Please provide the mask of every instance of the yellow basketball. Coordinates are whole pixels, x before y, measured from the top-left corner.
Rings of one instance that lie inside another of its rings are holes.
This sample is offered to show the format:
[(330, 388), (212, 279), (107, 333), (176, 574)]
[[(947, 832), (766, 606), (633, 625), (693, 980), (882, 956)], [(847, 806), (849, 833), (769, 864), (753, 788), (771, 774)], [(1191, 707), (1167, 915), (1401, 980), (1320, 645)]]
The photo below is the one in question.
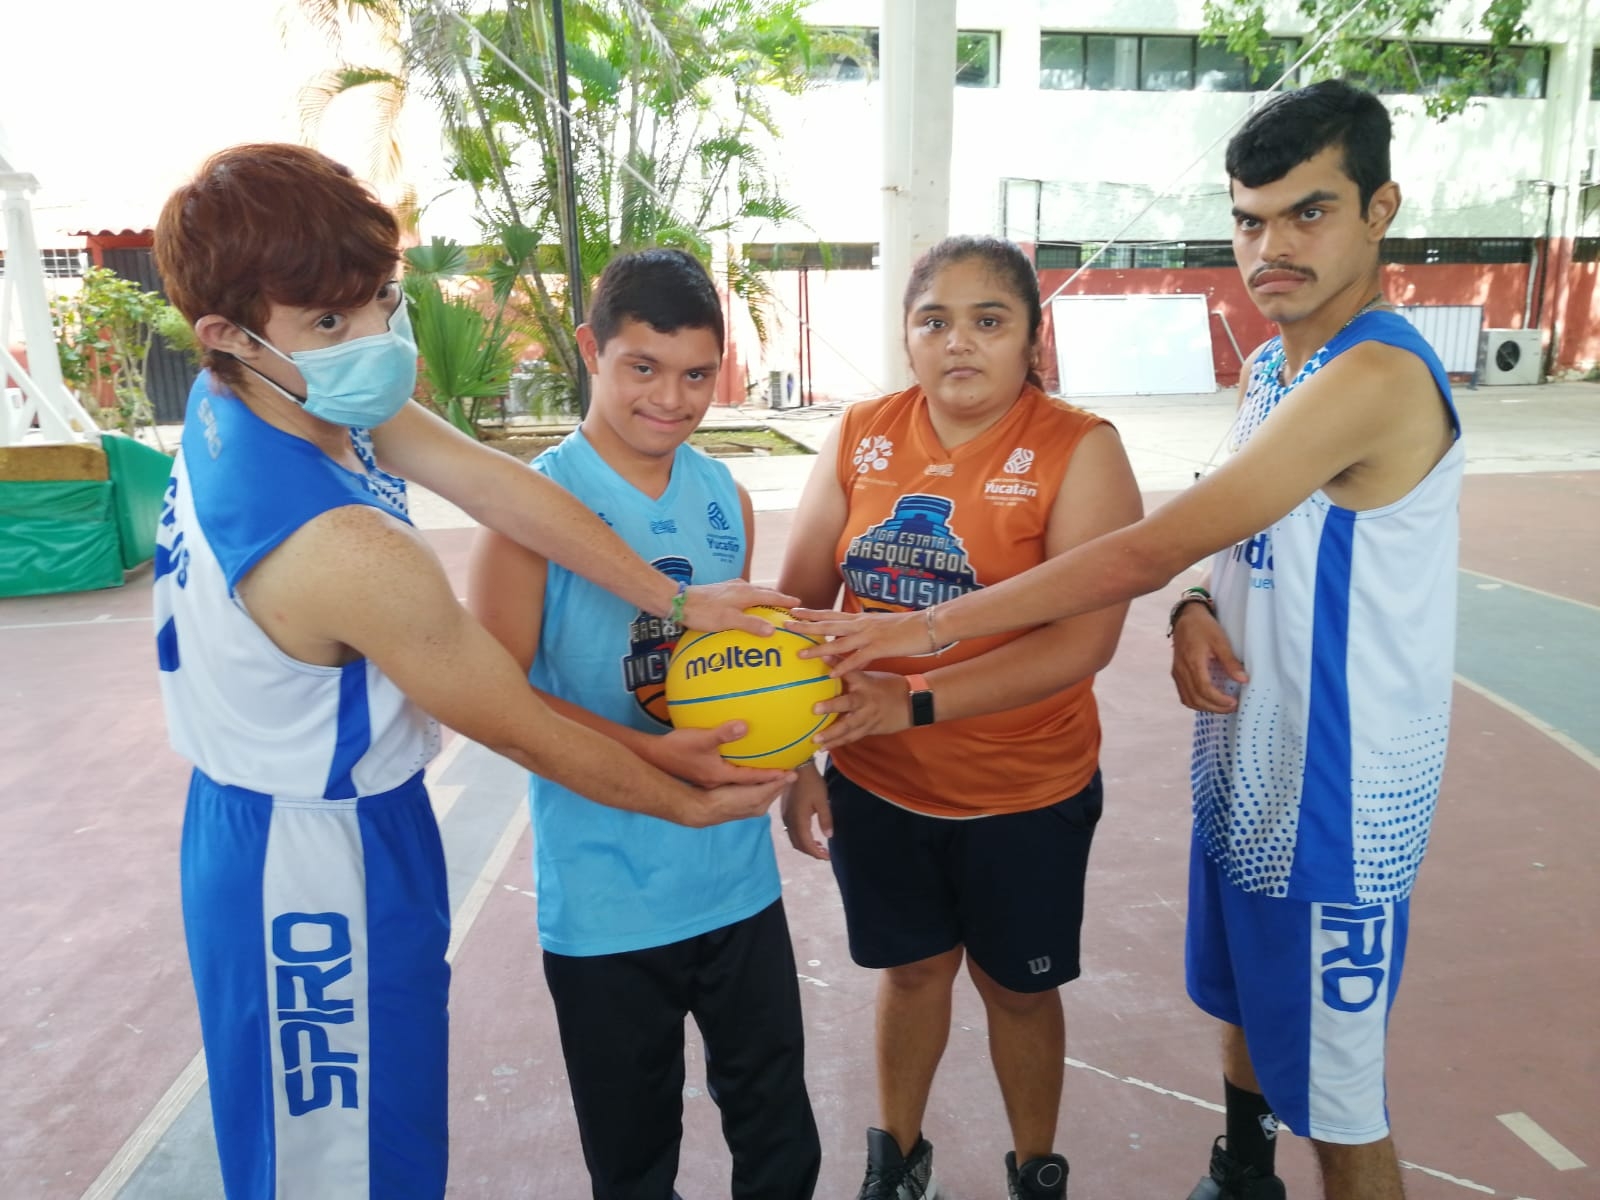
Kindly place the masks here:
[[(712, 728), (733, 719), (748, 723), (746, 735), (721, 747), (722, 756), (732, 763), (750, 767), (788, 769), (807, 761), (816, 748), (810, 739), (834, 719), (834, 714), (819, 716), (812, 712), (813, 705), (840, 693), (839, 681), (829, 677), (827, 664), (819, 658), (800, 658), (797, 652), (816, 640), (778, 627), (769, 638), (737, 630), (714, 633), (685, 633), (670, 659), (665, 685), (670, 722), (677, 728)], [(790, 616), (787, 609), (759, 606), (745, 610), (779, 625)]]

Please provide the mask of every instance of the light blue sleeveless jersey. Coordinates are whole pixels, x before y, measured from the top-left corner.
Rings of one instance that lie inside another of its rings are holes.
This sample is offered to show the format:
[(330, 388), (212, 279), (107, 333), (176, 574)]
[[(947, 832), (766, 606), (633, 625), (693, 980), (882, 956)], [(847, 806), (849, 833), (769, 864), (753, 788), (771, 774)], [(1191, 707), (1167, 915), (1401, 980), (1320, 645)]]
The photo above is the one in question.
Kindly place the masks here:
[[(665, 945), (729, 925), (759, 912), (778, 899), (781, 891), (767, 816), (696, 829), (594, 803), (536, 775), (530, 782), (539, 931), (544, 949), (560, 954), (589, 957)], [(673, 578), (693, 583), (719, 582), (741, 576), (749, 540), (736, 485), (726, 467), (684, 444), (676, 452), (669, 487), (653, 500), (622, 479), (596, 452), (580, 428), (532, 465), (583, 500), (646, 560)], [(541, 639), (529, 680), (537, 687), (617, 722), (656, 734), (669, 730), (663, 687), (667, 663), (681, 630), (551, 563), (546, 584)]]
[(1285, 357), (1279, 338), (1268, 343), (1258, 357), (1236, 422), (1231, 449), (1240, 449), (1286, 394), (1347, 350), (1373, 340), (1411, 352), (1429, 367), (1458, 438), (1409, 494), (1382, 508), (1360, 511), (1341, 508), (1320, 489), (1267, 530), (1216, 555), (1211, 574), (1218, 618), (1249, 675), (1233, 714), (1197, 714), (1192, 769), (1196, 833), (1232, 883), (1246, 891), (1318, 902), (1388, 901), (1408, 897), (1426, 847), (1444, 764), (1453, 682), (1459, 501), (1464, 455), (1447, 375), (1432, 349), (1403, 317), (1379, 310), (1361, 315), (1320, 349), (1287, 386), (1279, 380)]

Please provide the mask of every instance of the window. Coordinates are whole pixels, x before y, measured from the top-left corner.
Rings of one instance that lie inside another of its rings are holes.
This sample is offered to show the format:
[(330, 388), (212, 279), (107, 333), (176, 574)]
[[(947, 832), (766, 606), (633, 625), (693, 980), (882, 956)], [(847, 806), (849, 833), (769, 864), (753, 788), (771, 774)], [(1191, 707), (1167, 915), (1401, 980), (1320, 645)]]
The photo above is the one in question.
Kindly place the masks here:
[(1140, 38), (1141, 69), (1140, 74), (1140, 89), (1147, 91), (1184, 91), (1193, 90), (1195, 38), (1157, 36)]
[(1194, 86), (1196, 90), (1218, 92), (1240, 92), (1250, 90), (1252, 73), (1245, 59), (1228, 51), (1225, 45), (1210, 45), (1199, 43), (1195, 52), (1195, 79)]
[[(870, 27), (818, 27), (808, 30), (812, 54), (808, 74), (812, 81), (834, 83), (870, 82), (879, 75), (880, 49), (880, 30)], [(957, 33), (956, 86), (992, 88), (998, 86), (999, 62), (999, 33), (995, 31), (963, 31)]]
[[(1089, 269), (1168, 269), (1221, 267), (1234, 268), (1236, 264), (1230, 242), (1113, 243), (1093, 261)], [(1104, 243), (1057, 242), (1039, 244), (1036, 249), (1036, 268), (1040, 270), (1053, 269), (1075, 269), (1083, 265)]]
[(989, 88), (998, 87), (999, 33), (991, 31), (957, 31), (957, 49), (956, 86)]
[[(86, 254), (82, 250), (70, 248), (44, 248), (39, 251), (43, 273), (46, 278), (79, 278), (83, 276), (86, 264)], [(0, 250), (0, 278), (5, 277), (5, 252)]]
[(1238, 264), (1230, 242), (1202, 242), (1188, 244), (1185, 249), (1184, 265), (1189, 268), (1236, 268)]
[(1387, 94), (1426, 94), (1456, 82), (1470, 69), (1489, 65), (1488, 80), (1473, 94), (1491, 97), (1513, 99), (1543, 99), (1546, 93), (1548, 51), (1542, 47), (1511, 47), (1496, 52), (1480, 44), (1410, 42), (1404, 47), (1416, 69), (1416, 80), (1384, 83), (1379, 89)]
[(1074, 270), (1081, 264), (1082, 256), (1081, 247), (1075, 243), (1041, 243), (1036, 247), (1035, 264), (1037, 270), (1056, 269)]
[(1138, 86), (1138, 62), (1139, 38), (1130, 36), (1087, 36), (1086, 41), (1086, 60), (1085, 83), (1090, 90), (1136, 90)]
[(1041, 52), (1040, 87), (1044, 89), (1067, 90), (1079, 90), (1085, 87), (1084, 59), (1085, 51), (1085, 36), (1078, 34), (1044, 33), (1041, 37)]
[(1228, 52), (1224, 46), (1203, 44), (1197, 37), (1108, 35), (1062, 32), (1041, 33), (1040, 88), (1056, 90), (1114, 90), (1242, 92), (1263, 90), (1275, 84), (1297, 57), (1299, 43), (1293, 39), (1277, 39), (1270, 43), (1272, 59), (1258, 72), (1242, 57)]
[(877, 29), (868, 27), (811, 28), (808, 32), (812, 48), (811, 63), (808, 74), (812, 80), (822, 82), (864, 82), (876, 77), (878, 72), (879, 34)]
[(1591, 67), (1591, 99), (1600, 100), (1600, 47), (1593, 52)]
[(875, 268), (879, 248), (877, 243), (812, 243), (790, 243), (746, 244), (743, 249), (747, 263), (754, 267), (770, 270), (792, 270), (802, 268), (829, 270), (869, 270)]
[(1469, 238), (1399, 239), (1393, 238), (1384, 240), (1382, 247), (1383, 260), (1390, 263), (1415, 265), (1525, 263), (1532, 259), (1533, 239), (1521, 238)]
[(1575, 238), (1574, 245), (1573, 260), (1577, 262), (1593, 262), (1600, 261), (1600, 237), (1592, 236)]

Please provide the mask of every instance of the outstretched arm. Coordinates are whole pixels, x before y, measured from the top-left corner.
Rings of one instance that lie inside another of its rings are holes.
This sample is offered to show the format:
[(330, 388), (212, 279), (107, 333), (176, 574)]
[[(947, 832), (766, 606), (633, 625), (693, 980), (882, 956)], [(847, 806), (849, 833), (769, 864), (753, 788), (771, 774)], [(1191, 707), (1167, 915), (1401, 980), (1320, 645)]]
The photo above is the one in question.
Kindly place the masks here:
[[(467, 608), (506, 650), (526, 676), (537, 656), (541, 635), (548, 564), (544, 559), (493, 530), (478, 529), (469, 559)], [(536, 688), (535, 692), (555, 713), (617, 741), (656, 769), (701, 787), (780, 781), (785, 773), (733, 766), (721, 757), (718, 747), (745, 735), (747, 728), (743, 721), (726, 722), (715, 729), (676, 730), (655, 734), (610, 720), (568, 700)]]
[[(677, 585), (638, 556), (599, 518), (564, 488), (505, 454), (474, 441), (418, 404), (408, 404), (397, 416), (372, 431), (375, 452), (383, 468), (430, 489), (467, 512), (473, 519), (659, 617), (671, 614)], [(743, 628), (759, 634), (770, 632), (770, 623), (744, 614), (743, 609), (755, 605), (789, 606), (795, 598), (741, 581), (690, 587), (684, 600), (683, 624), (698, 631)]]
[[(985, 653), (947, 666), (934, 666), (922, 672), (937, 698), (936, 715), (941, 722), (1016, 708), (1036, 702), (1098, 672), (1112, 659), (1128, 608), (1124, 602), (1093, 612), (1051, 622)], [(1117, 431), (1107, 424), (1090, 431), (1075, 449), (1050, 515), (1045, 550), (1052, 557), (1139, 519), (1143, 505)], [(817, 738), (824, 748), (840, 747), (863, 737), (894, 732), (909, 727), (908, 687), (901, 676), (873, 671), (847, 674), (845, 693), (819, 707), (844, 714)]]
[(556, 714), (538, 698), (509, 654), (460, 606), (437, 558), (416, 530), (370, 506), (334, 509), (307, 524), (263, 561), (240, 591), (248, 606), (269, 631), (276, 621), (292, 627), (302, 646), (315, 638), (324, 657), (345, 646), (367, 657), (413, 701), (448, 726), (510, 758), (527, 769), (598, 802), (698, 827), (764, 812), (786, 781), (701, 791), (658, 772), (598, 732)]
[[(1162, 587), (1187, 566), (1272, 525), (1305, 499), (1358, 464), (1393, 435), (1397, 407), (1418, 391), (1414, 372), (1422, 367), (1413, 354), (1368, 342), (1344, 354), (1294, 390), (1228, 462), (1137, 523), (1095, 539), (1011, 579), (918, 613), (859, 617), (807, 611), (788, 627), (816, 636), (835, 636), (825, 652), (836, 657), (833, 674), (862, 669), (878, 658), (928, 652), (935, 644), (1033, 626), (1121, 603)], [(1428, 383), (1433, 409), (1428, 416), (1437, 419), (1438, 395)], [(931, 637), (925, 613), (933, 613)]]

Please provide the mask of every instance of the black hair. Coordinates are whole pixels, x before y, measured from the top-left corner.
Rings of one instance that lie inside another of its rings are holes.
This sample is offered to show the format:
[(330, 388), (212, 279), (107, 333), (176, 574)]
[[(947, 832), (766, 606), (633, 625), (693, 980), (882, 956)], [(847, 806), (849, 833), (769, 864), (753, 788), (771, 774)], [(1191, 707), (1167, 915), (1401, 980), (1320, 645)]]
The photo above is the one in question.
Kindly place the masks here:
[[(922, 255), (913, 266), (903, 297), (903, 320), (909, 316), (916, 298), (928, 289), (936, 275), (946, 266), (971, 259), (978, 259), (994, 274), (1001, 277), (1027, 310), (1029, 344), (1036, 347), (1042, 322), (1042, 308), (1037, 276), (1033, 265), (1024, 251), (1014, 243), (997, 237), (958, 235), (945, 238)], [(1037, 371), (1030, 367), (1027, 380), (1035, 386), (1043, 386)]]
[(720, 352), (725, 346), (725, 328), (721, 303), (708, 272), (696, 258), (681, 249), (657, 247), (619, 254), (606, 266), (596, 283), (586, 319), (601, 350), (629, 318), (647, 324), (658, 333), (669, 334), (685, 328), (708, 329), (714, 334)]
[(1230, 179), (1252, 188), (1276, 181), (1332, 145), (1342, 149), (1343, 171), (1358, 186), (1362, 216), (1376, 190), (1390, 179), (1391, 118), (1378, 97), (1341, 80), (1327, 80), (1280, 94), (1252, 114), (1227, 146), (1225, 162)]

